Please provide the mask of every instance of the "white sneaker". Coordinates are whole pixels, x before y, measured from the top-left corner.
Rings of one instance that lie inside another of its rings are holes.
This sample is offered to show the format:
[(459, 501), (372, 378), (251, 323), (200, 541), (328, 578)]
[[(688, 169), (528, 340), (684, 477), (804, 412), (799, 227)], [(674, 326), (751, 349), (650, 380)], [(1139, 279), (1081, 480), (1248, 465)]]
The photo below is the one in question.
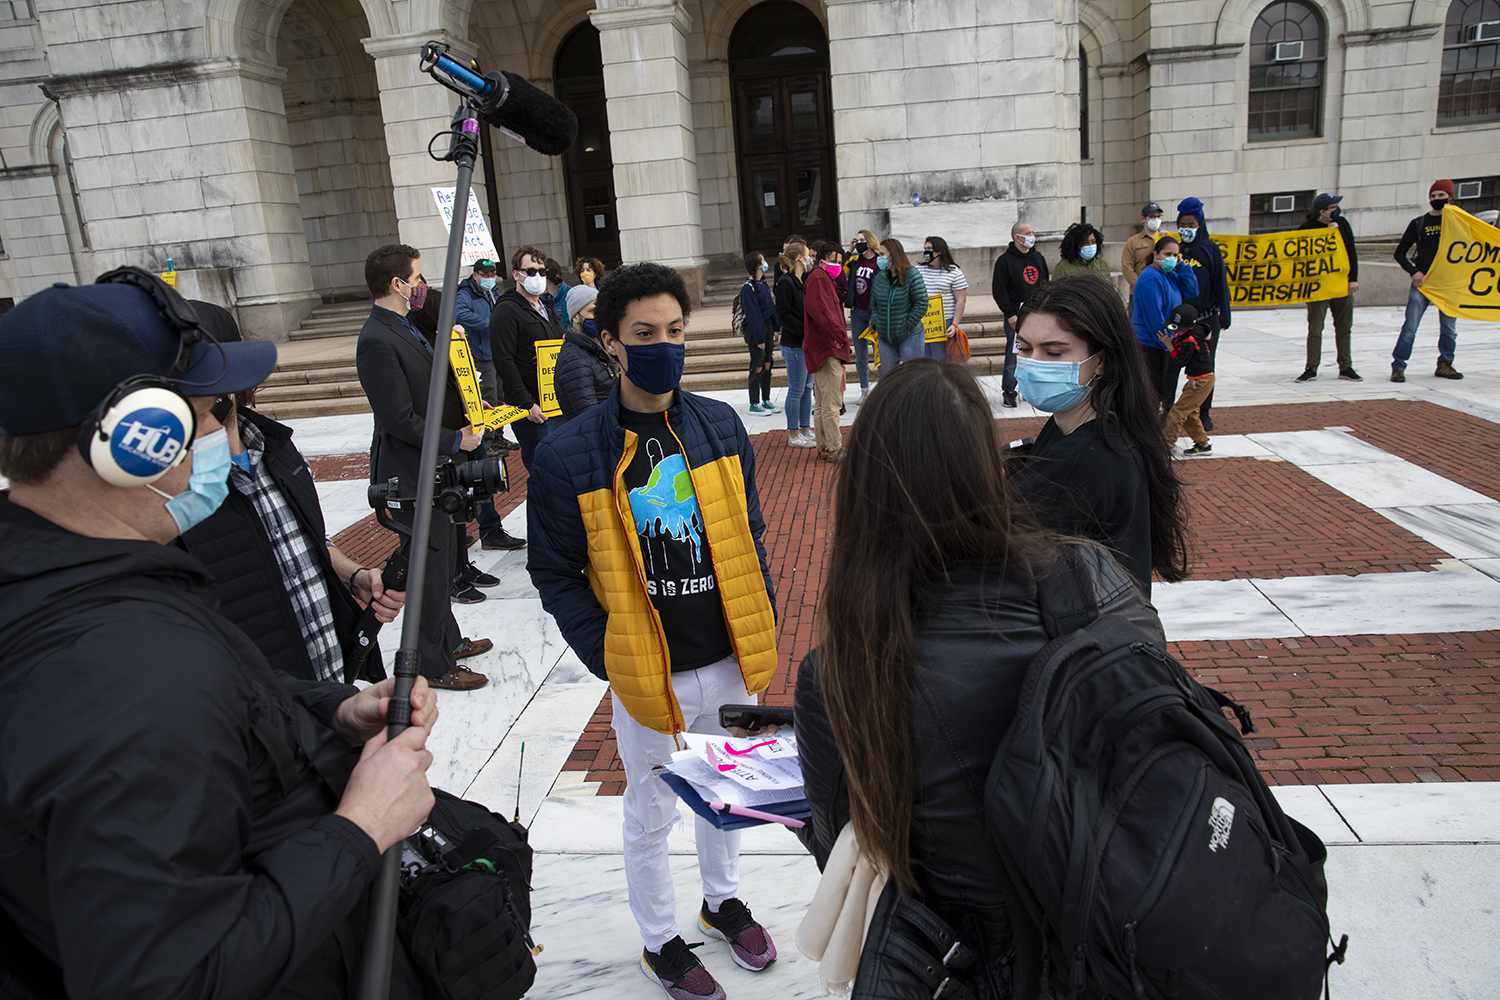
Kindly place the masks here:
[(855, 404), (856, 405), (862, 405), (864, 401), (865, 401), (869, 391), (866, 387), (865, 389), (861, 389), (859, 397)]
[(805, 432), (792, 437), (789, 442), (791, 447), (802, 448), (816, 448), (816, 438), (814, 434), (810, 432)]
[(771, 413), (780, 412), (780, 408), (773, 402), (768, 400), (763, 403), (761, 412), (766, 413)]

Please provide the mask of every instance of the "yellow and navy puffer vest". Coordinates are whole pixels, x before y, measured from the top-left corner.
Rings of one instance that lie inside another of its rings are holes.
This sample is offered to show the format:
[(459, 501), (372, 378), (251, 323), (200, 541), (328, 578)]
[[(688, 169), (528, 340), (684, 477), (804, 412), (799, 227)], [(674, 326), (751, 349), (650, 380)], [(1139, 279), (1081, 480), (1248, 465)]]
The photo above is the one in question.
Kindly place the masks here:
[[(564, 638), (593, 674), (607, 680), (630, 716), (644, 726), (669, 735), (683, 731), (687, 724), (672, 691), (670, 655), (658, 614), (647, 596), (641, 551), (623, 477), (635, 453), (638, 437), (619, 422), (619, 384), (604, 402), (579, 415), (538, 444), (528, 479), (528, 568), (546, 611), (555, 618)], [(765, 691), (776, 666), (774, 595), (761, 537), (765, 529), (754, 479), (754, 454), (742, 423), (728, 404), (680, 391), (676, 403), (666, 412), (667, 424), (681, 446), (701, 511), (727, 627), (749, 693)]]

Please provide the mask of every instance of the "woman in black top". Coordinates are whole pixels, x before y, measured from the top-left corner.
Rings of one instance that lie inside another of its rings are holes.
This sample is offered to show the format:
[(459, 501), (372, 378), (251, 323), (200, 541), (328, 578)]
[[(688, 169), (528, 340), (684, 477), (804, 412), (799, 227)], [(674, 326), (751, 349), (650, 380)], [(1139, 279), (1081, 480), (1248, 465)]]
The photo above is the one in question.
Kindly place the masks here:
[(788, 387), (784, 405), (790, 444), (794, 447), (810, 448), (817, 447), (811, 427), (812, 387), (803, 354), (804, 312), (804, 276), (812, 261), (812, 256), (807, 246), (801, 243), (790, 243), (779, 258), (783, 270), (776, 280), (774, 288), (775, 317), (780, 328), (780, 347), (788, 380)]
[(1120, 299), (1112, 288), (1084, 274), (1047, 284), (1028, 298), (1019, 315), (1017, 379), (1021, 393), (1034, 408), (1053, 413), (1011, 483), (1018, 497), (1042, 524), (1061, 533), (1092, 538), (1108, 546), (1149, 597), (1153, 569), (1166, 581), (1182, 580), (1187, 574), (1186, 534), (1180, 482), (1172, 468), (1162, 435), (1154, 395)]

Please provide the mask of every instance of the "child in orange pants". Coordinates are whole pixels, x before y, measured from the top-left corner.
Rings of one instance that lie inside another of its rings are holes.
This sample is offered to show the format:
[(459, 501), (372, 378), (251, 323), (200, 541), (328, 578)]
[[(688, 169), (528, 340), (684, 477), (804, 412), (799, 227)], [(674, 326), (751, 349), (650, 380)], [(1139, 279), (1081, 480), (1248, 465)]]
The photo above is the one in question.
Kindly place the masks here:
[(1170, 363), (1184, 368), (1186, 380), (1180, 397), (1167, 416), (1164, 433), (1169, 448), (1175, 448), (1178, 436), (1184, 429), (1194, 442), (1193, 446), (1184, 450), (1184, 456), (1211, 454), (1212, 448), (1198, 408), (1213, 389), (1215, 381), (1213, 354), (1205, 339), (1195, 328), (1196, 310), (1189, 305), (1179, 305), (1168, 318), (1165, 331), (1158, 334), (1158, 338), (1170, 352)]

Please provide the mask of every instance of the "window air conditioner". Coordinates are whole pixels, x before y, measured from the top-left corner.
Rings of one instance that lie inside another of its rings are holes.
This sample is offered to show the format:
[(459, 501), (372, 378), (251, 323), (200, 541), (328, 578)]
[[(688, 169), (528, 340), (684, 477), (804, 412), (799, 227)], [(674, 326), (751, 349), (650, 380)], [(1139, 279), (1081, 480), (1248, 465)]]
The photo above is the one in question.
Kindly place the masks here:
[(1303, 40), (1293, 42), (1281, 42), (1276, 44), (1275, 51), (1275, 61), (1300, 60), (1303, 56)]
[(1459, 199), (1473, 199), (1481, 196), (1482, 182), (1478, 181), (1467, 181), (1458, 183), (1456, 197)]
[(1292, 195), (1272, 196), (1272, 212), (1278, 214), (1294, 212), (1295, 196)]
[(1500, 20), (1464, 25), (1461, 34), (1461, 41), (1465, 43), (1476, 42), (1500, 41)]

